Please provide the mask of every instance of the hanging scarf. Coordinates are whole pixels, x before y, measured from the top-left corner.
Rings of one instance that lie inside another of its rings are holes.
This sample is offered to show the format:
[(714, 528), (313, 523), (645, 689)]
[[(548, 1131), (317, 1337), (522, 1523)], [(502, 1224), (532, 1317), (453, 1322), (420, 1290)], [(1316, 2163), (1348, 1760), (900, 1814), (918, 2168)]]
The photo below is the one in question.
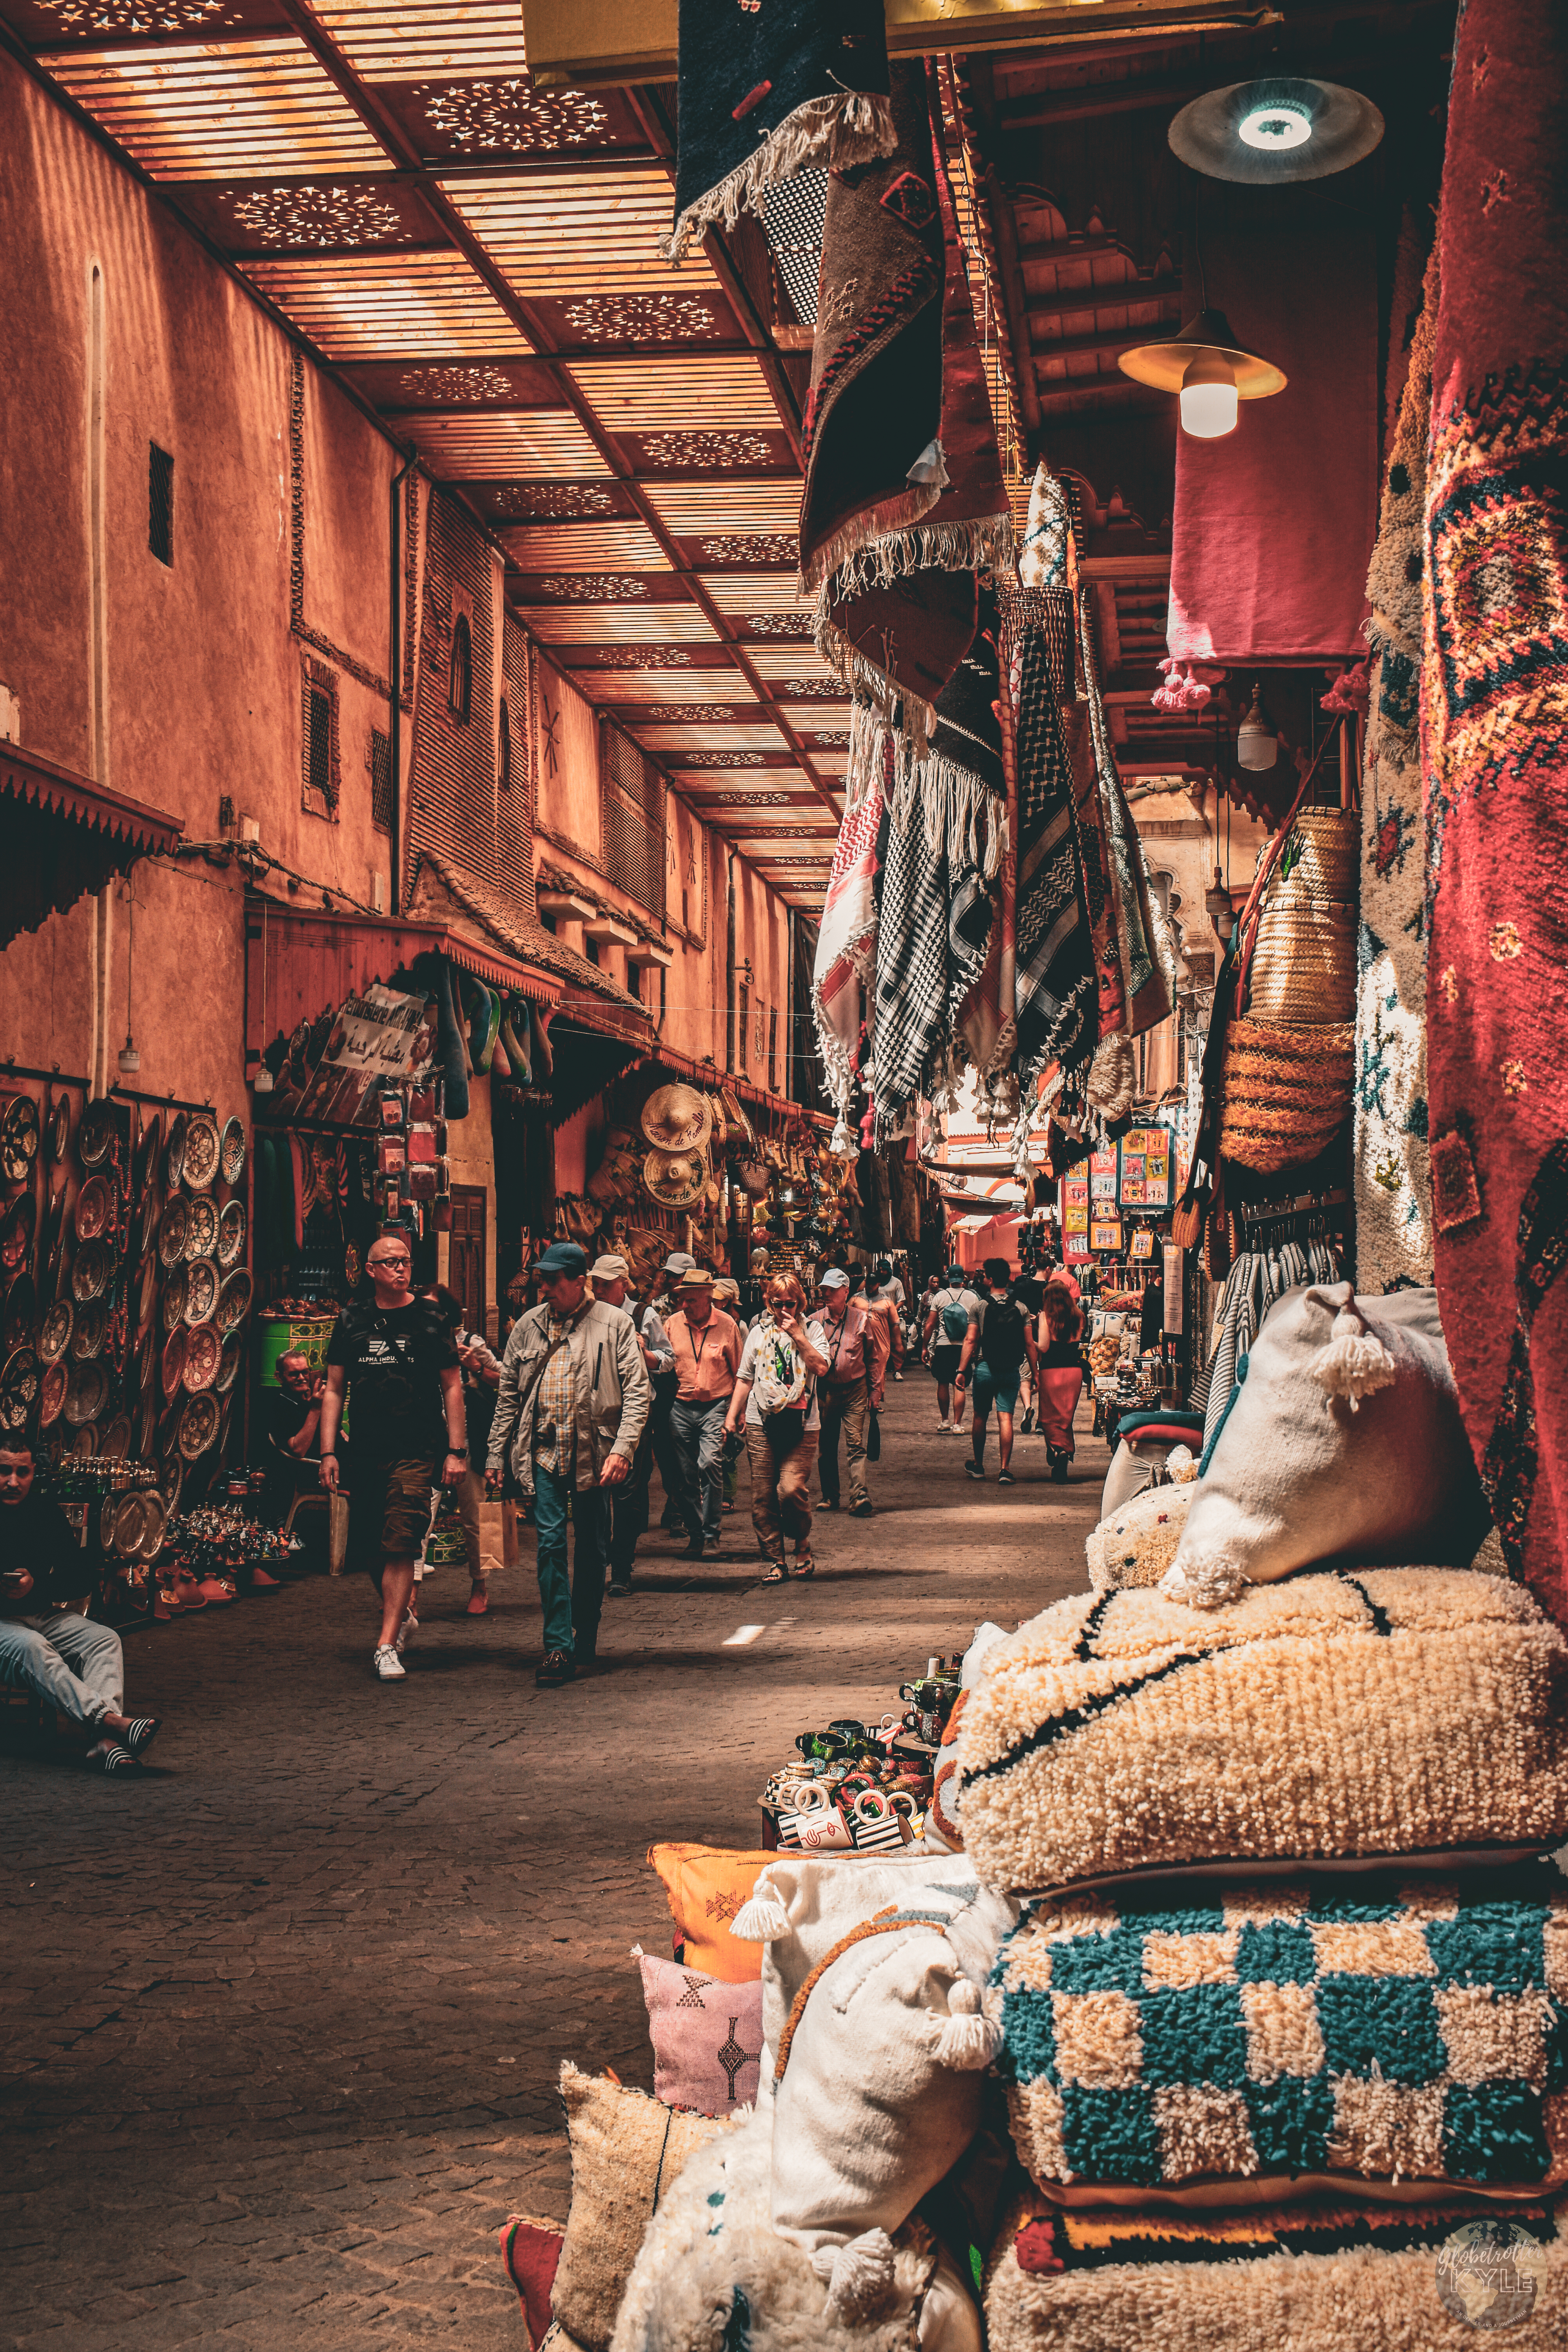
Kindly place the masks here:
[(816, 166), (845, 171), (889, 152), (893, 139), (883, 11), (878, 0), (768, 0), (766, 9), (729, 0), (680, 0), (679, 35), (679, 131), (675, 223), (664, 251), (676, 262), (710, 225), (733, 229), (744, 209), (760, 210), (765, 189)]
[(1098, 989), (1082, 851), (1074, 820), (1071, 771), (1047, 634), (1033, 627), (1023, 636), (1017, 733), (1017, 936), (1016, 996), (1019, 1072), (1026, 1086), (1053, 1058), (1068, 1067), (1088, 1057), (1098, 1038)]
[(847, 1119), (856, 1085), (855, 1061), (860, 1032), (859, 991), (873, 971), (876, 950), (875, 851), (883, 803), (875, 781), (842, 822), (828, 879), (814, 969), (813, 1008), (829, 1094), (843, 1121)]

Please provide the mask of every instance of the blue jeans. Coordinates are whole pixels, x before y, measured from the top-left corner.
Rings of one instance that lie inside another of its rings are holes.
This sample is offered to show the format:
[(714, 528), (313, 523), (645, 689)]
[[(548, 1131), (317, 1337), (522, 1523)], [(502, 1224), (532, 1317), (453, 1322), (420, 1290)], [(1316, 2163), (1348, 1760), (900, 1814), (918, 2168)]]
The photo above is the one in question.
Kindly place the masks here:
[[(543, 1617), (544, 1651), (573, 1653), (581, 1664), (594, 1658), (604, 1596), (607, 1517), (605, 1490), (574, 1491), (572, 1480), (535, 1465), (534, 1521), (537, 1537), (537, 1570)], [(568, 1497), (575, 1527), (575, 1547), (572, 1575), (568, 1578)]]
[(681, 1511), (689, 1530), (710, 1543), (719, 1541), (721, 1523), (723, 1425), (729, 1404), (728, 1397), (700, 1403), (677, 1399), (672, 1408), (670, 1426), (681, 1474)]
[(96, 1728), (105, 1712), (122, 1713), (123, 1660), (120, 1637), (112, 1629), (72, 1612), (0, 1619), (0, 1683), (11, 1688), (31, 1687), (45, 1702), (86, 1728)]

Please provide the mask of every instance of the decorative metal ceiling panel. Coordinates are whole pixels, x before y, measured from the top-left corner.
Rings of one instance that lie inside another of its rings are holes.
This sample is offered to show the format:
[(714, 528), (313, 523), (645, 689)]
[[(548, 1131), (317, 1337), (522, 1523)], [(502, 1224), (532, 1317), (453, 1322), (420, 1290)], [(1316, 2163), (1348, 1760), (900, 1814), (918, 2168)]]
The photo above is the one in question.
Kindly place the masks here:
[(520, 295), (530, 299), (643, 292), (686, 299), (720, 293), (719, 282), (706, 257), (696, 251), (678, 272), (659, 253), (659, 241), (668, 234), (671, 214), (670, 181), (662, 168), (555, 171), (531, 178), (442, 181), (442, 189)]
[(518, 0), (308, 0), (311, 15), (333, 37), (353, 68), (368, 81), (410, 82), (426, 76), (476, 79), (521, 75), (524, 68), (523, 26)]
[(246, 272), (331, 360), (364, 359), (395, 352), (411, 358), (423, 355), (526, 353), (531, 346), (464, 259), (445, 252), (309, 259), (252, 259), (245, 264)]
[(510, 530), (501, 534), (510, 560), (519, 570), (534, 572), (556, 570), (585, 573), (605, 571), (668, 571), (668, 559), (658, 539), (646, 524), (629, 521), (604, 524), (592, 523)]
[(489, 416), (423, 414), (389, 416), (392, 428), (419, 449), (437, 473), (454, 479), (490, 479), (511, 473), (563, 474), (608, 477), (609, 470), (589, 435), (573, 414), (566, 412), (531, 411)]
[(668, 428), (710, 428), (736, 434), (748, 428), (773, 433), (780, 429), (779, 410), (759, 359), (713, 360), (692, 358), (575, 362), (571, 375), (607, 430), (647, 436)]
[(335, 171), (378, 172), (391, 167), (381, 147), (304, 43), (291, 35), (204, 44), (76, 51), (48, 59), (48, 70), (154, 179), (230, 180), (311, 176)]
[(664, 604), (643, 606), (616, 604), (612, 610), (577, 605), (517, 607), (520, 618), (542, 641), (563, 645), (717, 644), (717, 635), (704, 614), (696, 607)]

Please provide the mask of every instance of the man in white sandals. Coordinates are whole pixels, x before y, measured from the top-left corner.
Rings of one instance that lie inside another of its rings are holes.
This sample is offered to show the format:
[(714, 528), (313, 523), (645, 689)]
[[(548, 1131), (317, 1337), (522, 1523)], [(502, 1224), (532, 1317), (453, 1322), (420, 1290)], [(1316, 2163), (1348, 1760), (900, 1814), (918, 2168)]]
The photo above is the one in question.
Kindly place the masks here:
[(26, 1436), (0, 1436), (0, 1680), (12, 1688), (32, 1688), (43, 1700), (96, 1738), (87, 1760), (105, 1773), (134, 1772), (160, 1727), (158, 1718), (129, 1718), (122, 1711), (124, 1668), (122, 1644), (112, 1628), (91, 1621), (86, 1614), (82, 1598), (91, 1580), (78, 1540), (60, 1507), (36, 1490), (34, 1449)]

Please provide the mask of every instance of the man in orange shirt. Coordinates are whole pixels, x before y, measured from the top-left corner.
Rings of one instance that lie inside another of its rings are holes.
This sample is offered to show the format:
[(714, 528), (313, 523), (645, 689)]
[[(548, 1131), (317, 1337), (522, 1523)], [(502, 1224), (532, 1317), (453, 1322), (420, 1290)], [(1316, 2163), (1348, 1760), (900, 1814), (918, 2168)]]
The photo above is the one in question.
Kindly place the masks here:
[(821, 1432), (818, 1468), (824, 1510), (837, 1510), (840, 1501), (838, 1444), (840, 1430), (844, 1434), (853, 1516), (868, 1517), (874, 1511), (865, 1480), (866, 1432), (868, 1412), (882, 1405), (889, 1341), (886, 1318), (851, 1293), (848, 1275), (831, 1265), (820, 1276), (823, 1328), (829, 1364), (820, 1384)]
[(689, 1532), (685, 1558), (720, 1557), (724, 1422), (739, 1370), (742, 1341), (737, 1322), (713, 1305), (714, 1276), (708, 1269), (693, 1266), (679, 1277), (677, 1311), (666, 1320), (666, 1337), (674, 1356), (677, 1387), (669, 1425), (681, 1474), (680, 1508)]

